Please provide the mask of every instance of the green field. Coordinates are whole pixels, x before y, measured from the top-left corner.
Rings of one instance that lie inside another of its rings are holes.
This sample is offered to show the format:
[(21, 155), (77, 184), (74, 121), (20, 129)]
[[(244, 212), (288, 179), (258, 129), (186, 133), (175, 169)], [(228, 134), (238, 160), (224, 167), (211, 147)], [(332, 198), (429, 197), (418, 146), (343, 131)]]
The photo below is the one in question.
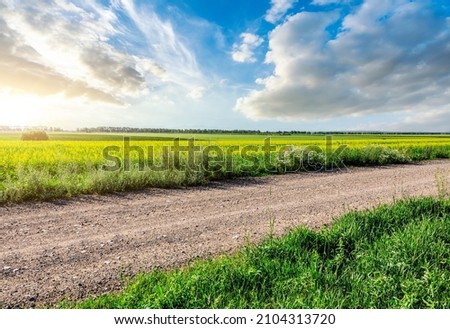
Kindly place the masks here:
[(211, 260), (202, 260), (184, 268), (165, 271), (160, 270), (140, 275), (127, 284), (123, 292), (96, 297), (75, 304), (64, 302), (58, 307), (93, 308), (189, 308), (265, 308), (298, 309), (363, 308), (450, 308), (450, 215), (450, 200), (443, 198), (427, 198), (401, 201), (391, 206), (383, 206), (370, 211), (350, 213), (335, 221), (333, 225), (318, 232), (305, 228), (298, 228), (282, 238), (269, 237), (260, 246), (248, 245), (232, 256), (227, 255)]
[[(20, 141), (20, 133), (2, 133), (0, 137), (0, 203), (17, 202), (28, 200), (47, 200), (70, 197), (82, 194), (98, 194), (141, 189), (149, 187), (174, 188), (184, 186), (203, 184), (209, 181), (244, 176), (256, 176), (289, 172), (330, 170), (343, 169), (347, 166), (366, 166), (402, 163), (431, 159), (450, 158), (450, 135), (413, 135), (335, 134), (328, 143), (325, 135), (295, 135), (177, 134), (149, 134), (49, 133), (49, 141)], [(129, 158), (125, 150), (124, 137), (129, 138)], [(190, 144), (193, 152), (187, 151)]]
[[(450, 308), (450, 204), (446, 183), (437, 179), (440, 197), (409, 200), (367, 211), (350, 213), (335, 221), (333, 225), (316, 231), (301, 227), (282, 237), (269, 236), (260, 246), (248, 245), (232, 255), (226, 255), (210, 260), (201, 260), (181, 269), (161, 270), (139, 275), (128, 283), (123, 292), (103, 295), (76, 303), (62, 302), (58, 307), (93, 308), (330, 308)], [(53, 133), (47, 141), (20, 141), (20, 134), (0, 134), (0, 203), (48, 200), (86, 194), (96, 194), (143, 189), (149, 187), (172, 188), (202, 184), (215, 180), (246, 176), (257, 176), (299, 171), (338, 170), (353, 166), (370, 166), (406, 163), (430, 159), (450, 158), (450, 135), (335, 135), (330, 139), (323, 135), (276, 135), (158, 134), (103, 134)]]

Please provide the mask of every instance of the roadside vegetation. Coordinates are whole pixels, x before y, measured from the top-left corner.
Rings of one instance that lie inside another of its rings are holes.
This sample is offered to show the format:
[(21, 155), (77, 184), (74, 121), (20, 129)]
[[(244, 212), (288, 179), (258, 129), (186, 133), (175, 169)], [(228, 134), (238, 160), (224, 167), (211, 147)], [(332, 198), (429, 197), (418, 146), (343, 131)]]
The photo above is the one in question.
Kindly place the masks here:
[[(271, 136), (269, 147), (267, 140), (269, 136), (255, 135), (213, 135), (137, 134), (131, 135), (129, 158), (125, 160), (123, 136), (118, 134), (80, 134), (49, 133), (46, 141), (21, 141), (19, 134), (0, 134), (0, 203), (15, 203), (30, 200), (40, 201), (71, 197), (82, 194), (100, 194), (144, 189), (149, 187), (174, 188), (204, 184), (209, 181), (248, 176), (344, 169), (351, 166), (369, 166), (410, 163), (425, 160), (450, 158), (450, 135), (427, 136), (393, 135), (336, 135), (328, 144), (324, 135), (307, 135)], [(181, 148), (189, 146), (189, 138), (195, 138), (195, 147), (201, 148), (192, 159), (186, 151), (180, 152), (178, 156), (171, 151), (174, 144), (175, 137)], [(108, 148), (114, 151), (105, 153)]]
[(373, 210), (349, 213), (334, 222), (332, 226), (316, 231), (305, 228), (296, 229), (284, 237), (275, 237), (270, 234), (260, 246), (248, 245), (232, 255), (226, 255), (210, 260), (200, 260), (187, 267), (165, 271), (161, 270), (139, 275), (128, 283), (122, 293), (112, 293), (85, 300), (76, 304), (66, 302), (59, 304), (60, 308), (209, 308), (281, 308), (285, 309), (308, 308), (450, 308), (450, 208), (450, 199), (441, 197), (403, 200), (388, 206), (381, 206)]
[(49, 140), (48, 134), (44, 131), (26, 131), (21, 134), (21, 140), (24, 141), (40, 141)]

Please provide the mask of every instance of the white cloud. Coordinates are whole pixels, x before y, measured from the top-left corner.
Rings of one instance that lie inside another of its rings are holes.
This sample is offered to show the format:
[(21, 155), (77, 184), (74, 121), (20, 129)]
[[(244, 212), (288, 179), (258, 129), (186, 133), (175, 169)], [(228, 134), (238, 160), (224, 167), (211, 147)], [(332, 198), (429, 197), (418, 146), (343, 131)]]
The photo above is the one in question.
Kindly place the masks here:
[[(114, 1), (108, 8), (92, 0), (87, 0), (79, 3), (65, 0), (52, 0), (45, 2), (30, 2), (11, 0), (4, 4), (0, 3), (0, 55), (2, 59), (0, 63), (0, 89), (6, 87), (15, 92), (33, 93), (43, 96), (62, 93), (68, 98), (82, 97), (86, 99), (117, 104), (130, 103), (156, 89), (159, 93), (170, 92), (180, 87), (186, 91), (191, 89), (193, 83), (200, 85), (204, 84), (202, 74), (198, 68), (194, 54), (184, 45), (169, 21), (163, 21), (148, 7), (137, 7), (132, 0)], [(118, 13), (128, 15), (134, 24), (123, 24), (123, 20), (119, 19)], [(17, 71), (15, 66), (20, 66), (21, 70)]]
[(359, 9), (344, 19), (341, 32), (331, 40), (326, 28), (338, 20), (339, 12), (303, 12), (291, 17), (271, 33), (266, 61), (275, 66), (274, 73), (268, 77), (257, 80), (264, 85), (261, 90), (254, 90), (237, 101), (235, 108), (251, 119), (283, 119), (290, 120), (323, 119), (345, 115), (358, 116), (374, 113), (412, 110), (424, 113), (436, 108), (447, 111), (450, 107), (450, 32), (445, 18), (437, 16), (423, 3), (398, 0), (367, 0)]
[(204, 97), (204, 93), (206, 90), (206, 88), (202, 87), (195, 87), (197, 88), (193, 88), (187, 95), (187, 97), (192, 98), (190, 99), (198, 100)]
[(235, 44), (233, 46), (232, 57), (234, 61), (242, 63), (248, 62), (251, 63), (255, 62), (256, 60), (254, 56), (254, 50), (262, 44), (263, 40), (262, 38), (254, 34), (250, 33), (243, 33), (240, 35), (241, 39), (241, 45)]
[(322, 5), (322, 6), (331, 4), (335, 4), (344, 2), (348, 2), (348, 0), (313, 0), (312, 3), (313, 4), (318, 5)]
[(266, 21), (267, 21), (274, 24), (280, 20), (286, 13), (287, 11), (293, 7), (293, 5), (298, 1), (296, 0), (271, 0), (271, 7), (267, 12), (265, 17)]
[(147, 50), (151, 55), (152, 59), (165, 71), (165, 80), (182, 86), (187, 89), (191, 88), (193, 80), (200, 82), (204, 79), (203, 75), (198, 66), (195, 55), (183, 42), (175, 30), (171, 22), (167, 20), (163, 20), (153, 11), (148, 7), (138, 6), (131, 0), (120, 0), (120, 7), (124, 9), (127, 14), (133, 21), (142, 34), (147, 46)]
[[(79, 75), (73, 75), (62, 67), (53, 64), (54, 60), (59, 59), (62, 63), (64, 57), (69, 63), (71, 54), (58, 58), (55, 51), (47, 53), (46, 48), (54, 48), (47, 44), (38, 44), (45, 39), (37, 31), (31, 37), (28, 32), (35, 26), (42, 24), (43, 16), (39, 11), (32, 7), (25, 8), (13, 5), (10, 7), (3, 5), (0, 15), (0, 88), (12, 92), (27, 93), (42, 96), (47, 96), (62, 93), (68, 98), (83, 97), (92, 101), (99, 101), (119, 105), (124, 105), (118, 98), (107, 90), (90, 83)], [(47, 15), (46, 19), (49, 25), (56, 24), (55, 17)], [(51, 32), (44, 30), (45, 34)], [(63, 64), (67, 66), (68, 62)]]
[(395, 122), (389, 122), (380, 127), (381, 129), (395, 131), (402, 131), (409, 132), (413, 131), (418, 132), (450, 132), (450, 123), (448, 119), (450, 116), (450, 109), (446, 108), (442, 108), (440, 109), (428, 109), (421, 111), (416, 111), (420, 113), (409, 114), (403, 115), (401, 119)]
[[(38, 94), (42, 96), (63, 93), (67, 98), (82, 97), (89, 99), (116, 104), (122, 104), (125, 97), (136, 96), (147, 89), (146, 81), (152, 77), (158, 80), (162, 75), (155, 70), (148, 70), (150, 59), (130, 55), (113, 47), (110, 43), (110, 39), (121, 35), (118, 19), (112, 10), (97, 4), (93, 1), (85, 1), (82, 7), (63, 0), (56, 0), (47, 2), (31, 2), (9, 1), (0, 11), (0, 23), (2, 27), (0, 34), (0, 42), (3, 58), (7, 57), (10, 65), (1, 65), (2, 87), (8, 87), (15, 91)], [(20, 72), (14, 69), (21, 66)], [(5, 58), (1, 63), (7, 63)], [(159, 66), (154, 62), (154, 67)]]

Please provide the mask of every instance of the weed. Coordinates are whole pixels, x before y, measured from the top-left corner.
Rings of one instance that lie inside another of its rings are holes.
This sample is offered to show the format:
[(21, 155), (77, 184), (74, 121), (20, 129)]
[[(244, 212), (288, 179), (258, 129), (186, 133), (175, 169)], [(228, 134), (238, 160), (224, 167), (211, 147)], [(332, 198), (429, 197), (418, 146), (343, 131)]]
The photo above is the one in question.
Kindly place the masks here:
[(449, 171), (447, 170), (437, 170), (435, 174), (436, 185), (437, 187), (438, 192), (438, 196), (441, 198), (445, 198), (450, 196), (450, 191), (448, 185), (449, 175)]
[(262, 245), (247, 245), (235, 254), (210, 260), (200, 260), (185, 268), (142, 274), (127, 284), (123, 292), (108, 294), (86, 300), (77, 304), (61, 304), (61, 307), (96, 308), (280, 308), (288, 309), (307, 308), (450, 308), (450, 199), (423, 198), (400, 201), (395, 204), (363, 212), (351, 212), (337, 220), (333, 225), (318, 232), (302, 227), (295, 230), (283, 237), (270, 236)]

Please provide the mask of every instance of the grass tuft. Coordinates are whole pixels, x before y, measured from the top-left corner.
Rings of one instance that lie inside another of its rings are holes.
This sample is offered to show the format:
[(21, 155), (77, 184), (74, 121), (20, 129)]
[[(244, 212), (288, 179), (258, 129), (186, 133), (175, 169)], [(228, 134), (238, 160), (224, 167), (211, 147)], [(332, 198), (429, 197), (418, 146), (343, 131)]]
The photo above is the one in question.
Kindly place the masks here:
[[(450, 158), (450, 146), (446, 145), (399, 148), (377, 145), (347, 148), (337, 155), (317, 152), (313, 149), (292, 147), (279, 154), (272, 154), (269, 162), (263, 152), (252, 154), (252, 161), (239, 154), (232, 154), (232, 166), (223, 163), (200, 166), (201, 159), (196, 159), (197, 167), (193, 169), (188, 166), (176, 167), (173, 163), (173, 159), (165, 159), (173, 164), (165, 170), (154, 170), (146, 166), (138, 159), (131, 159), (131, 168), (127, 172), (123, 168), (113, 172), (103, 171), (104, 159), (98, 158), (102, 151), (87, 145), (85, 149), (77, 150), (72, 144), (68, 146), (58, 145), (50, 152), (51, 146), (42, 145), (35, 147), (33, 143), (28, 159), (14, 163), (13, 159), (20, 148), (12, 148), (0, 165), (0, 204), (15, 203), (32, 200), (39, 201), (71, 197), (83, 194), (103, 194), (115, 192), (138, 190), (154, 187), (167, 188), (175, 188), (205, 184), (210, 181), (249, 176), (260, 176), (272, 174), (282, 174), (288, 172), (320, 171), (325, 169), (345, 169), (345, 166), (372, 166), (409, 163), (420, 160), (442, 158)], [(67, 152), (74, 152), (64, 161), (55, 161)], [(181, 165), (186, 164), (186, 159), (181, 157)], [(39, 153), (43, 157), (39, 157), (33, 153)], [(155, 162), (163, 160), (159, 158)]]
[(89, 308), (290, 308), (450, 308), (450, 205), (450, 200), (439, 198), (425, 198), (401, 201), (393, 205), (380, 207), (369, 211), (348, 213), (331, 226), (318, 232), (305, 228), (299, 228), (280, 238), (272, 236), (259, 246), (249, 245), (231, 256), (224, 255), (215, 259), (198, 261), (188, 267), (166, 271), (159, 270), (138, 276), (128, 284), (122, 293), (108, 294), (86, 300), (76, 304), (62, 303), (59, 307)]

